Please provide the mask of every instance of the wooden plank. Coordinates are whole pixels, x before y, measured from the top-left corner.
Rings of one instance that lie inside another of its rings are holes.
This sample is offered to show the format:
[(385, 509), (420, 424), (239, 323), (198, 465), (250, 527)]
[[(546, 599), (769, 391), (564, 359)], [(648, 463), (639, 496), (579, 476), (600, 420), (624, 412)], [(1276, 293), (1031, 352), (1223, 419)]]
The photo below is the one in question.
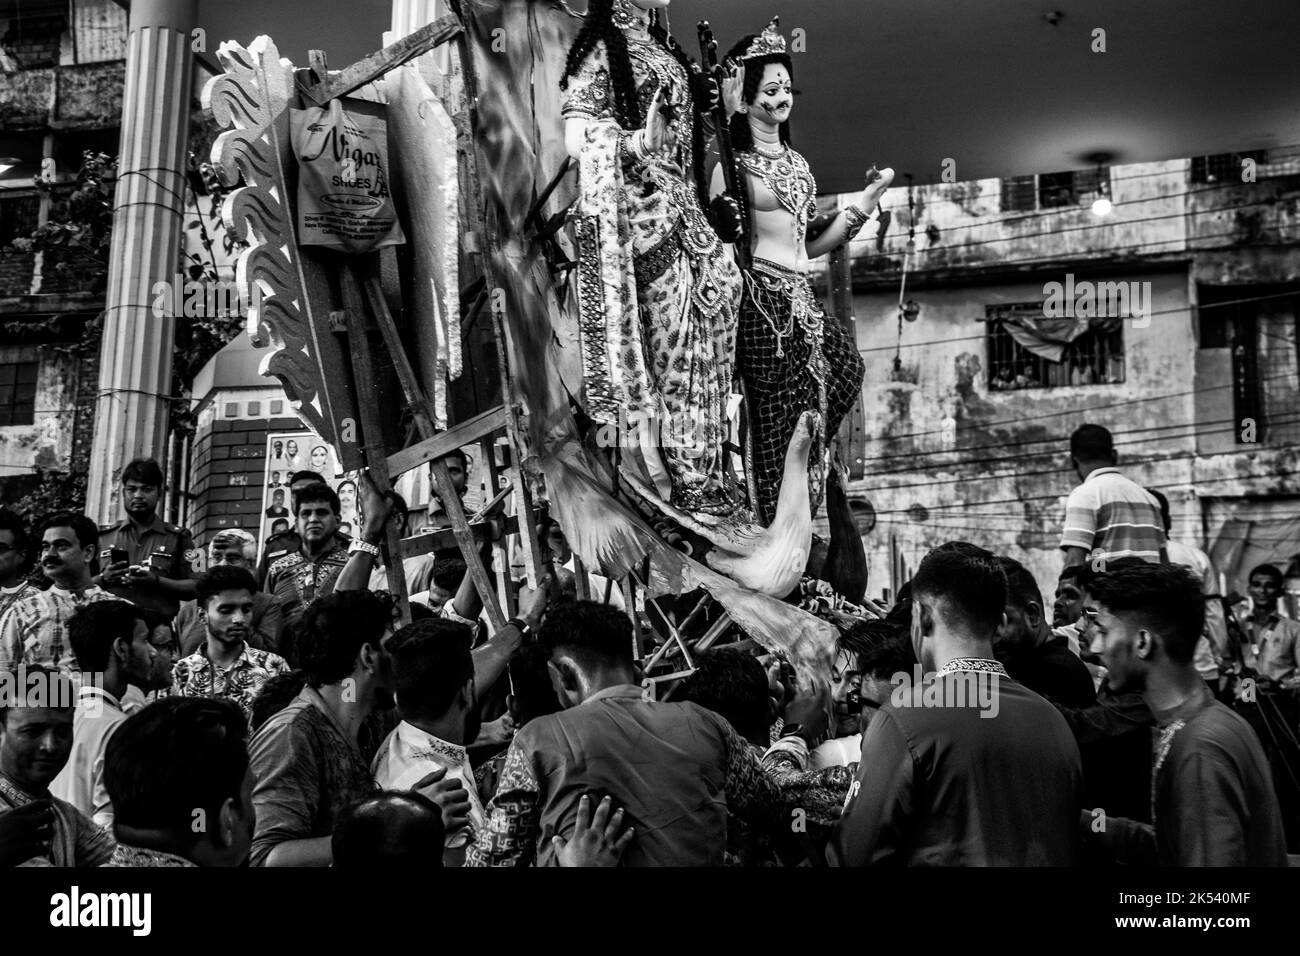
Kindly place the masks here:
[(497, 599), (493, 583), (483, 563), (473, 531), (468, 524), (460, 497), (457, 493), (444, 458), (437, 458), (432, 463), (432, 475), (435, 488), (450, 520), (469, 572), (482, 601), (490, 624), (495, 631), (507, 623)]
[(388, 456), (388, 466), (391, 474), (402, 474), (433, 460), (442, 457), (463, 446), (473, 444), (482, 437), (505, 427), (506, 413), (504, 406), (497, 406), (428, 438)]
[(303, 94), (320, 106), (335, 98), (344, 96), (360, 87), (377, 80), (389, 71), (459, 36), (464, 31), (456, 14), (446, 14), (388, 46), (352, 64), (331, 78), (327, 78), (304, 90)]
[(432, 410), (409, 359), (385, 299), (378, 275), (372, 273), (363, 280), (363, 288), (371, 313), (375, 318), (393, 362), (404, 393), (408, 401), (418, 429), (424, 438), (431, 438), (437, 433)]
[[(416, 557), (436, 551), (458, 547), (459, 543), (453, 528), (445, 527), (437, 530), (416, 535), (401, 539), (402, 554), (404, 558)], [(469, 526), (476, 542), (480, 545), (489, 539), (491, 529), (488, 525), (472, 523)], [(504, 520), (504, 534), (517, 534), (518, 528), (516, 516), (507, 516)]]
[[(506, 546), (507, 537), (503, 536), (492, 544), (499, 596), (506, 608), (506, 613), (512, 618), (517, 615), (518, 608), (517, 595), (512, 582), (509, 556)], [(509, 490), (500, 488), (500, 472), (496, 465), (494, 440), (486, 435), (479, 442), (480, 454), (486, 475), (486, 486), (489, 499), (478, 515), (486, 521), (487, 514)]]
[(580, 558), (575, 552), (573, 556), (576, 594), (576, 599), (585, 601), (592, 600), (590, 579)]
[[(353, 288), (351, 296), (345, 284), (344, 292), (349, 345), (357, 388), (361, 393), (358, 402), (364, 446), (371, 479), (381, 494), (389, 493), (391, 486), (383, 446), (382, 427), (379, 417), (378, 382), (364, 325), (363, 313), (356, 310), (362, 306)], [(385, 537), (381, 544), (390, 592), (397, 596), (400, 620), (404, 624), (411, 621), (408, 592), (402, 568), (400, 530), (396, 521), (388, 521), (385, 530)]]

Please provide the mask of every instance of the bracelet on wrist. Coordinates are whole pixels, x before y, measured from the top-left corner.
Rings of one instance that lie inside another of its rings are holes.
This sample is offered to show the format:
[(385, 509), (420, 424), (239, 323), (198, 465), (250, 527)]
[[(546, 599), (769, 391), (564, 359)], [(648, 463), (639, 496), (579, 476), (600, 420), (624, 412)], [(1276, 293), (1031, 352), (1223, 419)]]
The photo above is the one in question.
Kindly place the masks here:
[(349, 548), (349, 554), (360, 552), (364, 552), (377, 559), (380, 555), (380, 547), (358, 539), (352, 542)]
[(851, 204), (844, 211), (846, 230), (845, 237), (846, 241), (854, 238), (861, 230), (868, 220), (868, 214), (855, 204)]

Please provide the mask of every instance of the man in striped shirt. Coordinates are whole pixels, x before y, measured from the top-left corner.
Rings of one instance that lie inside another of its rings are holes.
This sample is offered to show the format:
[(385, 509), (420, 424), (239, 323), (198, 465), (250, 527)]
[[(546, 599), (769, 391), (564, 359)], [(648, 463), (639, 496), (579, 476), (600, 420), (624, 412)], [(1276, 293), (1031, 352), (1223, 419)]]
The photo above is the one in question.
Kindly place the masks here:
[(1085, 424), (1072, 433), (1070, 447), (1073, 464), (1082, 481), (1068, 496), (1065, 525), (1060, 545), (1065, 554), (1065, 568), (1090, 562), (1095, 572), (1105, 571), (1105, 562), (1125, 557), (1135, 557), (1153, 563), (1166, 562), (1166, 536), (1158, 503), (1150, 494), (1115, 468), (1117, 458), (1109, 431), (1102, 426)]

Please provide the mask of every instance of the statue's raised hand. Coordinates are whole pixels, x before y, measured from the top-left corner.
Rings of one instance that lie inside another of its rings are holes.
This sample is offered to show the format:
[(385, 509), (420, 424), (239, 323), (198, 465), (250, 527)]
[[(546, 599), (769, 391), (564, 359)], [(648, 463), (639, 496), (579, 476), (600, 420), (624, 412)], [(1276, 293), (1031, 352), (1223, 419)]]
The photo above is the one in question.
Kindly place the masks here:
[(668, 106), (665, 86), (661, 85), (655, 92), (647, 113), (643, 129), (644, 135), (644, 147), (651, 152), (658, 152), (671, 144), (671, 134), (669, 120), (665, 113)]

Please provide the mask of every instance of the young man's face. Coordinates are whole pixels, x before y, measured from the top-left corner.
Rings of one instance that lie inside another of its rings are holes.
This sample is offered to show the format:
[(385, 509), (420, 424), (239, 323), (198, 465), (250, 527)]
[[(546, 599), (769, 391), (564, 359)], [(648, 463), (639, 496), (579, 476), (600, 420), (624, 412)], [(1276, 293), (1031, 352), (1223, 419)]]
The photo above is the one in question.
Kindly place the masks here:
[(150, 641), (150, 631), (145, 621), (137, 619), (130, 643), (126, 647), (125, 660), (121, 662), (124, 674), (128, 682), (144, 689), (149, 687), (153, 679), (158, 651)]
[(317, 545), (334, 536), (339, 528), (339, 516), (335, 514), (329, 502), (322, 501), (318, 502), (307, 501), (300, 504), (297, 511), (298, 533), (307, 545)]
[(33, 795), (42, 794), (68, 761), (72, 744), (74, 712), (72, 708), (55, 708), (14, 706), (7, 709), (0, 732), (0, 770)]
[(1107, 669), (1107, 683), (1111, 690), (1116, 692), (1141, 691), (1145, 688), (1147, 664), (1138, 654), (1137, 646), (1142, 637), (1141, 629), (1132, 622), (1116, 615), (1103, 605), (1099, 605), (1096, 609), (1091, 628), (1091, 650), (1100, 656), (1102, 663)]
[(832, 668), (831, 676), (835, 723), (834, 736), (839, 737), (850, 736), (860, 731), (860, 705), (851, 704), (849, 699), (850, 693), (861, 693), (861, 676), (857, 666), (856, 655), (846, 649), (838, 652)]
[(145, 484), (132, 478), (122, 482), (121, 490), (123, 505), (129, 516), (142, 520), (147, 519), (154, 515), (160, 495), (160, 490), (158, 486)]
[(1077, 622), (1082, 612), (1083, 606), (1083, 595), (1076, 583), (1072, 580), (1066, 580), (1058, 583), (1053, 608), (1053, 627), (1060, 627), (1067, 626)]
[(1269, 573), (1252, 574), (1249, 580), (1248, 592), (1255, 607), (1263, 609), (1270, 612), (1275, 610), (1277, 602), (1281, 592), (1281, 582)]
[(251, 634), (253, 611), (253, 595), (246, 588), (225, 590), (208, 599), (203, 614), (207, 633), (224, 645), (229, 646), (246, 642)]
[(0, 582), (18, 575), (26, 556), (25, 554), (16, 548), (16, 537), (14, 532), (4, 528), (0, 533)]
[(92, 548), (81, 545), (73, 528), (64, 526), (55, 526), (46, 529), (43, 534), (41, 548), (41, 568), (46, 577), (68, 580), (79, 578), (86, 573), (92, 557)]

